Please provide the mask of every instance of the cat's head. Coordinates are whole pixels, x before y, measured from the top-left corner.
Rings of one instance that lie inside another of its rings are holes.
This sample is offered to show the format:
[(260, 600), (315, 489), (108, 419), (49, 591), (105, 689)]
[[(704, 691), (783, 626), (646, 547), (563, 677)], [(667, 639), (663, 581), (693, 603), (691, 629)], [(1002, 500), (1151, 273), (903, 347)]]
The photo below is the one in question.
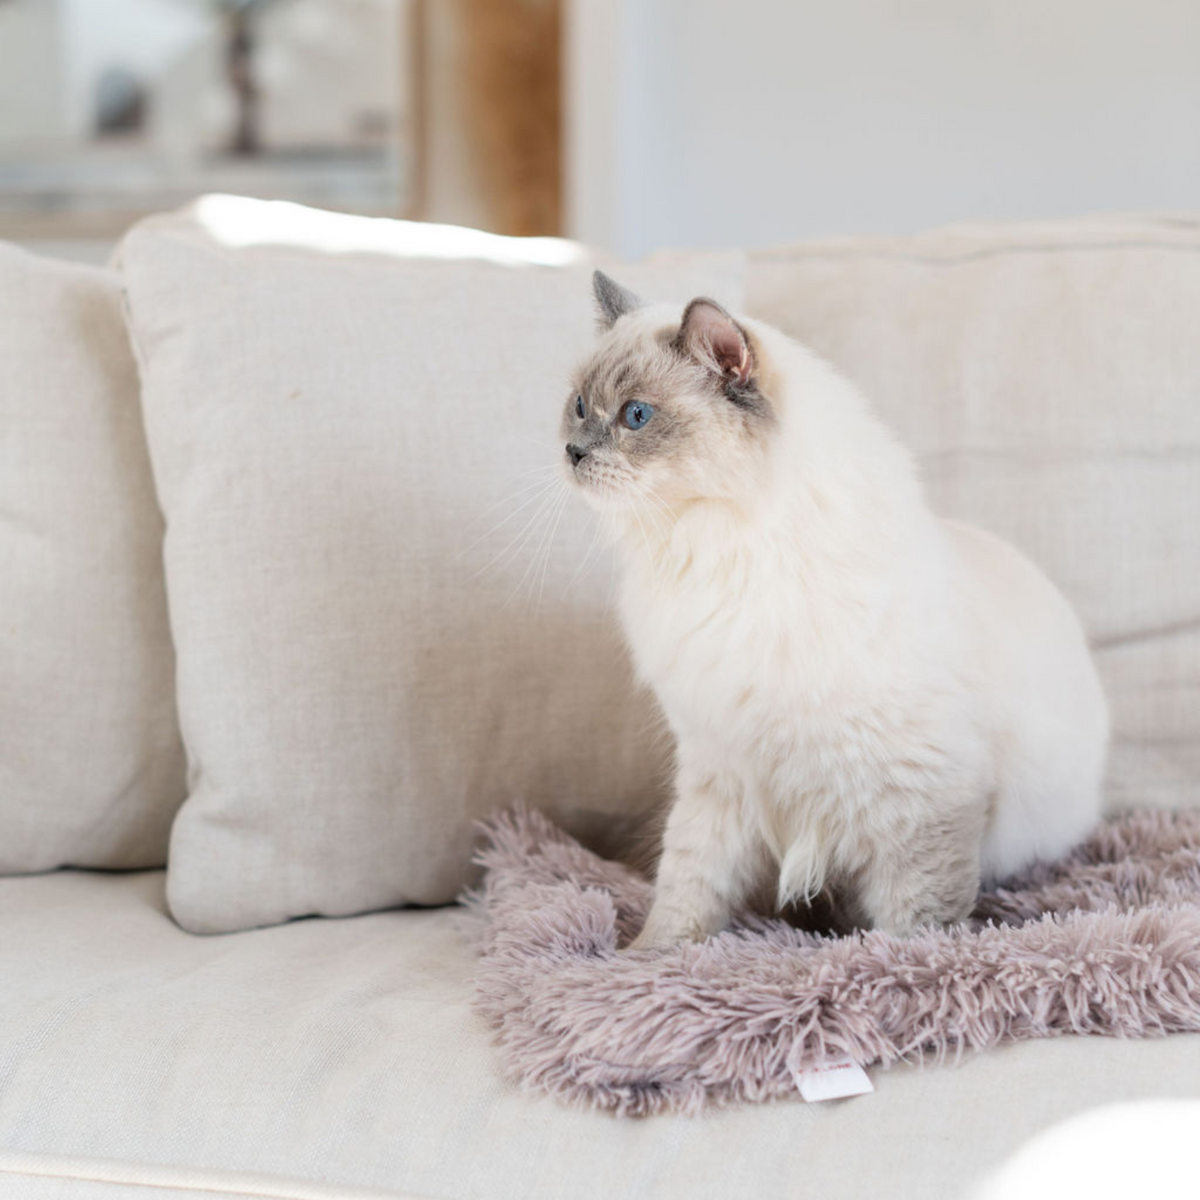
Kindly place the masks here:
[(656, 500), (672, 508), (698, 500), (738, 500), (762, 473), (765, 445), (777, 416), (765, 389), (765, 366), (759, 341), (716, 302), (698, 297), (682, 310), (669, 306), (644, 306), (629, 292), (598, 270), (593, 279), (602, 335), (595, 350), (579, 370), (564, 409), (561, 427), (566, 472), (590, 502), (601, 509), (622, 510)]

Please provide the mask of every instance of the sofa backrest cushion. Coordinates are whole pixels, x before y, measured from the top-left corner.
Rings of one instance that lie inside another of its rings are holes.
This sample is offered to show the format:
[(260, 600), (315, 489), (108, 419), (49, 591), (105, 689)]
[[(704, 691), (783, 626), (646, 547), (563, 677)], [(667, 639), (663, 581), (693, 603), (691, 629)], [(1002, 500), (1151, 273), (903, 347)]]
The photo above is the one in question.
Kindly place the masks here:
[[(660, 803), (669, 784), (669, 750), (652, 699), (637, 690), (608, 605), (612, 570), (590, 514), (562, 483), (557, 428), (573, 365), (594, 340), (590, 269), (577, 247), (310, 212), (291, 205), (213, 198), (134, 228), (121, 248), (133, 340), (141, 360), (149, 446), (167, 523), (165, 568), (178, 656), (181, 723), (191, 762), (191, 788), (172, 835), (168, 890), (172, 912), (187, 929), (214, 933), (312, 913), (339, 915), (406, 903), (447, 903), (470, 881), (474, 817), (521, 799), (544, 809), (594, 845), (611, 850)], [(723, 253), (652, 262), (618, 274), (635, 292), (681, 300), (711, 292), (739, 304), (743, 256)]]
[(747, 268), (747, 308), (815, 349), (861, 385), (891, 427), (918, 453), (933, 503), (940, 512), (972, 521), (1009, 539), (1041, 565), (1077, 607), (1092, 638), (1115, 723), (1108, 784), (1109, 807), (1200, 805), (1200, 221), (1183, 219), (1090, 219), (1040, 224), (958, 227), (910, 238), (815, 242), (750, 254)]
[(138, 380), (121, 318), (119, 280), (115, 272), (38, 258), (8, 244), (0, 247), (0, 873), (34, 872), (65, 865), (111, 868), (159, 867), (165, 862), (170, 822), (184, 795), (184, 762), (175, 713), (173, 660), (161, 564), (162, 520), (156, 503), (138, 402)]

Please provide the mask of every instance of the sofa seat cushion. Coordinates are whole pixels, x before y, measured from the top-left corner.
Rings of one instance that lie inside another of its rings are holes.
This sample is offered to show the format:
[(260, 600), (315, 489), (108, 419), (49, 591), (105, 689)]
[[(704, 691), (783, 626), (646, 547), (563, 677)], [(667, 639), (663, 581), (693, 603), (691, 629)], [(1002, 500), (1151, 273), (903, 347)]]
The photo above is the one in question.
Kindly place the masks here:
[[(875, 1094), (850, 1101), (808, 1106), (798, 1099), (686, 1117), (622, 1120), (523, 1093), (501, 1078), (488, 1031), (470, 1004), (474, 953), (458, 931), (458, 909), (389, 912), (342, 920), (307, 920), (245, 934), (200, 938), (182, 932), (166, 915), (162, 872), (121, 875), (66, 873), (0, 880), (0, 1194), (12, 1200), (58, 1196), (146, 1197), (167, 1180), (194, 1187), (198, 1178), (280, 1178), (277, 1190), (242, 1188), (247, 1194), (305, 1196), (295, 1180), (331, 1188), (367, 1188), (398, 1196), (543, 1200), (733, 1195), (962, 1197), (1035, 1133), (1069, 1116), (1115, 1100), (1200, 1095), (1200, 1035), (1136, 1042), (1073, 1038), (1009, 1047), (944, 1068), (902, 1067), (874, 1074)], [(103, 1187), (84, 1182), (92, 1160), (103, 1160)]]

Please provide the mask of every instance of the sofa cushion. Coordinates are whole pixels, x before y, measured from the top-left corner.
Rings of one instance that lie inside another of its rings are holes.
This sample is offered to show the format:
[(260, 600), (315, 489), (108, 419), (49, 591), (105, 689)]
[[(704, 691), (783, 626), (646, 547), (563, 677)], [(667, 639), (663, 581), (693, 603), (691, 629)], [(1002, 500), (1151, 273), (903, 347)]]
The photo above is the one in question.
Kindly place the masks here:
[(6, 1186), (16, 1175), (70, 1160), (77, 1177), (102, 1158), (106, 1177), (183, 1185), (213, 1172), (280, 1177), (455, 1200), (599, 1200), (697, 1196), (804, 1196), (832, 1200), (884, 1195), (959, 1200), (1031, 1136), (1073, 1115), (1119, 1099), (1195, 1097), (1200, 1076), (1200, 1034), (1143, 1041), (1070, 1037), (1003, 1048), (951, 1065), (873, 1071), (874, 1094), (849, 1101), (807, 1106), (798, 1098), (707, 1113), (619, 1119), (522, 1092), (498, 1076), (499, 1057), (469, 1001), (474, 953), (457, 929), (458, 909), (391, 912), (338, 921), (309, 920), (235, 936), (197, 939), (181, 931), (166, 914), (163, 874), (93, 875), (72, 872), (0, 881), (0, 1195), (19, 1200), (42, 1193)]
[(747, 266), (747, 308), (822, 353), (864, 388), (888, 423), (917, 452), (938, 511), (974, 522), (1011, 540), (1038, 561), (1077, 607), (1091, 636), (1110, 702), (1114, 729), (1109, 776), (1110, 807), (1200, 805), (1200, 354), (1200, 220), (1090, 219), (1042, 224), (958, 227), (911, 238), (819, 242), (753, 253)]
[[(668, 758), (651, 698), (637, 692), (607, 603), (612, 570), (604, 553), (588, 554), (597, 527), (560, 479), (557, 427), (571, 368), (594, 338), (589, 268), (528, 262), (582, 257), (574, 246), (317, 213), (297, 206), (214, 198), (134, 228), (121, 249), (132, 333), (141, 359), (151, 457), (167, 521), (167, 582), (178, 654), (180, 719), (191, 762), (190, 794), (172, 833), (169, 894), (173, 913), (190, 930), (213, 933), (314, 913), (338, 915), (393, 905), (448, 903), (469, 880), (473, 817), (518, 797), (542, 807), (583, 838), (611, 849), (663, 797)], [(622, 280), (649, 295), (683, 298), (709, 291), (739, 302), (742, 256), (714, 253), (629, 267)]]
[(161, 565), (162, 520), (156, 504), (139, 409), (136, 371), (121, 320), (118, 276), (109, 271), (43, 259), (0, 244), (0, 681), (0, 872), (40, 871), (66, 864), (120, 868), (163, 864), (170, 822), (185, 792), (183, 754), (175, 718), (173, 664)]

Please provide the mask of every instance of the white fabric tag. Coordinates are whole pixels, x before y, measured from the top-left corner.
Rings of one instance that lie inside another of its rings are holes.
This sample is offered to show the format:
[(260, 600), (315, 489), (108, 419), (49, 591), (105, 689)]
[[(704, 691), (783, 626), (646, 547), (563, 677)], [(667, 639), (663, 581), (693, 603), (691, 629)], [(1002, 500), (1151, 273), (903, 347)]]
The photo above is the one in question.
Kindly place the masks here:
[(848, 1057), (840, 1057), (830, 1060), (821, 1068), (805, 1072), (793, 1071), (793, 1076), (803, 1098), (806, 1102), (815, 1102), (869, 1093), (874, 1091), (872, 1082), (864, 1069)]

